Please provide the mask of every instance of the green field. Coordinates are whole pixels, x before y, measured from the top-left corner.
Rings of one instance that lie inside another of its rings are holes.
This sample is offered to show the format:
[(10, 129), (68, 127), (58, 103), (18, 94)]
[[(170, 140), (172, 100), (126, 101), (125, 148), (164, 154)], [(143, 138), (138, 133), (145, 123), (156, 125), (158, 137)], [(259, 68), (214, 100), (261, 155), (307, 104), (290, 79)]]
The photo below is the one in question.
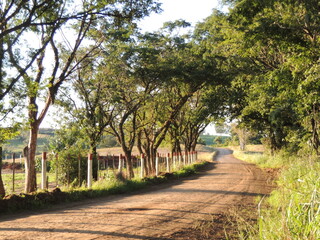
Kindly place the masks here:
[[(22, 155), (23, 148), (27, 145), (28, 139), (28, 137), (26, 133), (22, 133), (14, 139), (8, 141), (8, 143), (4, 145), (3, 150), (4, 158), (5, 160), (5, 155), (10, 155), (10, 159), (12, 153), (16, 153), (17, 158), (20, 154)], [(37, 154), (39, 154), (44, 151), (48, 150), (49, 139), (54, 135), (54, 129), (40, 129), (39, 132), (37, 146)]]
[[(205, 143), (207, 146), (214, 145), (223, 144), (229, 139), (231, 138), (227, 136), (205, 135), (200, 135), (200, 139), (202, 139)], [(216, 141), (218, 138), (223, 142), (220, 142), (220, 143)]]

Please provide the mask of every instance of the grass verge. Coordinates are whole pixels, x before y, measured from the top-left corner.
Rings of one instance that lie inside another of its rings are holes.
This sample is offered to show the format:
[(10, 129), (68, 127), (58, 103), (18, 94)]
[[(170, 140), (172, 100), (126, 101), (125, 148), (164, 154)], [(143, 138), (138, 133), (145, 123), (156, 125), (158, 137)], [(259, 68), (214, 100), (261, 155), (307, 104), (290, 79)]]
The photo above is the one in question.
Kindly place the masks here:
[(143, 189), (145, 187), (163, 183), (171, 180), (183, 178), (197, 173), (201, 169), (207, 165), (207, 160), (202, 162), (187, 166), (176, 172), (172, 173), (166, 173), (157, 177), (150, 177), (141, 179), (137, 179), (121, 181), (114, 178), (112, 179), (106, 179), (98, 181), (93, 184), (92, 189), (88, 189), (84, 187), (67, 189), (63, 191), (57, 188), (50, 192), (45, 191), (41, 191), (29, 194), (9, 195), (0, 200), (0, 213), (11, 213), (25, 210), (40, 209), (47, 208), (52, 205), (67, 202), (79, 201), (84, 199), (93, 198), (117, 194), (127, 193)]
[(235, 156), (241, 159), (258, 165), (264, 168), (281, 168), (277, 182), (277, 189), (272, 192), (268, 198), (258, 200), (261, 207), (258, 212), (258, 224), (254, 227), (244, 227), (245, 223), (240, 224), (242, 228), (242, 232), (246, 231), (245, 238), (239, 239), (266, 239), (270, 240), (275, 239), (309, 239), (311, 240), (320, 239), (320, 165), (319, 158), (315, 157), (301, 157), (285, 154), (279, 154), (275, 156), (271, 156), (262, 154), (254, 154), (243, 152), (239, 152), (235, 151)]

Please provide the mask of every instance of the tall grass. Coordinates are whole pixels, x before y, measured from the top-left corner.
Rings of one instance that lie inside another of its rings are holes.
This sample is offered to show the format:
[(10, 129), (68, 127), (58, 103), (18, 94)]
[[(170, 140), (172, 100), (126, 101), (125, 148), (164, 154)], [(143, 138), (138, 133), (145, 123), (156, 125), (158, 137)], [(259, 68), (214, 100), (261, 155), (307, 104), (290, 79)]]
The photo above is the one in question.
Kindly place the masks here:
[(279, 154), (276, 156), (271, 156), (260, 154), (255, 154), (235, 152), (236, 156), (243, 160), (255, 163), (262, 167), (272, 167), (281, 168), (281, 172), (277, 181), (277, 189), (272, 192), (270, 197), (260, 202), (263, 202), (263, 206), (260, 210), (258, 224), (254, 230), (251, 229), (248, 239), (298, 239), (315, 240), (320, 238), (320, 161), (315, 157), (304, 158), (285, 154)]

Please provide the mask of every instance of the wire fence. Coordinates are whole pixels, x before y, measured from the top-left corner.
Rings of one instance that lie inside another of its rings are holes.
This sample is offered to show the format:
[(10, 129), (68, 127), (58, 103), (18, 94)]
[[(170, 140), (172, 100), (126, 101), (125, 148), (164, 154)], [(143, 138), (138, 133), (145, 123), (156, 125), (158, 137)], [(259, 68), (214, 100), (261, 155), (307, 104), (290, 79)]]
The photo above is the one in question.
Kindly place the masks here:
[[(2, 176), (3, 181), (7, 194), (20, 193), (24, 191), (25, 175), (24, 162), (21, 158), (16, 158), (16, 154), (12, 154), (12, 159), (3, 163)], [(190, 165), (196, 162), (198, 158), (198, 154), (195, 150), (194, 152), (156, 154), (155, 163), (155, 172), (153, 175), (158, 176), (165, 173), (171, 173), (179, 170), (188, 165)], [(120, 154), (112, 155), (98, 155), (98, 179), (105, 178), (116, 173), (115, 172), (121, 171), (125, 172), (127, 167), (124, 155)], [(37, 172), (37, 181), (39, 189), (44, 189), (53, 188), (61, 185), (62, 184), (59, 180), (59, 167), (55, 168), (55, 171), (47, 171), (48, 156), (46, 152), (43, 152), (41, 158), (41, 166), (39, 167), (40, 171)], [(143, 155), (135, 155), (131, 157), (135, 178), (142, 178), (146, 177), (146, 157)], [(79, 184), (81, 184), (81, 173), (86, 172), (86, 179), (82, 179), (89, 189), (92, 185), (92, 154), (88, 155), (86, 170), (81, 166), (79, 157), (78, 172), (78, 176), (77, 176)], [(68, 186), (70, 183), (69, 176), (66, 176)], [(54, 158), (58, 158), (57, 154)]]

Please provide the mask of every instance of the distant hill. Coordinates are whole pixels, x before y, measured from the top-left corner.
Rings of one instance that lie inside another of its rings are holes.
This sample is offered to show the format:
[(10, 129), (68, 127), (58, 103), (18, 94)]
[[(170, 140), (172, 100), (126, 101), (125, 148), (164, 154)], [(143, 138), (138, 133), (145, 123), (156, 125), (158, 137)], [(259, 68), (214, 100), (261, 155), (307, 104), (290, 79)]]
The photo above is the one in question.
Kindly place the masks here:
[[(6, 154), (10, 154), (15, 153), (18, 155), (22, 154), (23, 148), (27, 145), (29, 136), (27, 131), (24, 131), (14, 139), (8, 141), (8, 143), (4, 145), (3, 149), (3, 153)], [(40, 153), (44, 151), (47, 151), (50, 137), (54, 136), (55, 129), (47, 128), (43, 128), (39, 130), (37, 146), (37, 153)]]

